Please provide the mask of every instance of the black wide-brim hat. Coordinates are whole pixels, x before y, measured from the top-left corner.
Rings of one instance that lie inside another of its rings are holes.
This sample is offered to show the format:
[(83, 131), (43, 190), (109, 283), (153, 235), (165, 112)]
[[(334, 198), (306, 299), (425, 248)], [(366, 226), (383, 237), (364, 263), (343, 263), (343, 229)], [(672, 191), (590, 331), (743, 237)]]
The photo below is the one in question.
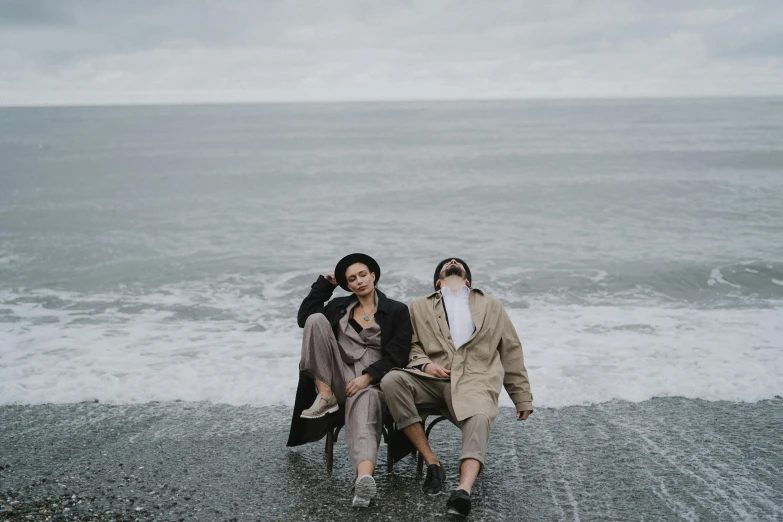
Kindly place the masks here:
[(339, 261), (336, 266), (334, 271), (335, 277), (340, 287), (347, 291), (350, 291), (347, 285), (347, 281), (345, 273), (348, 267), (356, 263), (362, 263), (366, 265), (370, 271), (370, 272), (375, 274), (375, 286), (380, 279), (381, 273), (380, 267), (374, 259), (368, 255), (361, 253), (354, 253), (346, 256)]
[(458, 258), (454, 257), (448, 257), (439, 263), (436, 268), (434, 275), (434, 286), (437, 291), (438, 287), (437, 282), (439, 279), (440, 273), (444, 265), (453, 259), (460, 263), (464, 267), (466, 274), (466, 278), (472, 286), (473, 282), (470, 269), (468, 265), (462, 260)]

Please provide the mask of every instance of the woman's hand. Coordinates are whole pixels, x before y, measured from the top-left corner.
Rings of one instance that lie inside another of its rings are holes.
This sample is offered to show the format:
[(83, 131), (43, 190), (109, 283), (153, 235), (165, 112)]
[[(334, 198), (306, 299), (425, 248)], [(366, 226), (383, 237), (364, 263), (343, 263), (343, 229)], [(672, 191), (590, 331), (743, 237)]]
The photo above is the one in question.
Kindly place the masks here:
[(369, 374), (364, 374), (349, 382), (346, 388), (346, 396), (350, 397), (356, 394), (363, 389), (369, 386), (373, 382), (373, 377)]
[(329, 272), (324, 275), (324, 278), (332, 284), (336, 286), (337, 286), (338, 283), (333, 272)]
[(439, 378), (450, 378), (450, 371), (444, 367), (433, 363), (427, 363), (424, 369), (424, 372), (432, 376)]

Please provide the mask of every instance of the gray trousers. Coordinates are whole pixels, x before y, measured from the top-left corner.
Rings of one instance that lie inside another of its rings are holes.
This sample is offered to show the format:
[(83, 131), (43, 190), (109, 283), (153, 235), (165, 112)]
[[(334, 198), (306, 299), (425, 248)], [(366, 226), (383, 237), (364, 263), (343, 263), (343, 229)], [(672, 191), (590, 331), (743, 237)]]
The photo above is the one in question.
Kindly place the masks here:
[(395, 420), (397, 428), (401, 430), (410, 425), (421, 422), (419, 411), (438, 412), (442, 413), (462, 431), (462, 449), (460, 461), (470, 458), (479, 461), (483, 468), (490, 429), (488, 417), (481, 414), (475, 415), (462, 421), (457, 421), (452, 406), (451, 385), (449, 380), (438, 380), (420, 376), (402, 370), (393, 370), (382, 379), (381, 384), (390, 411)]
[(300, 370), (330, 386), (339, 403), (344, 404), (345, 410), (346, 442), (355, 475), (359, 463), (367, 460), (376, 463), (382, 433), (383, 421), (387, 410), (383, 394), (379, 386), (371, 385), (351, 397), (346, 397), (345, 388), (349, 381), (362, 375), (362, 371), (380, 358), (380, 350), (368, 349), (360, 359), (350, 363), (346, 362), (329, 323), (324, 314), (312, 314), (307, 320), (305, 324), (300, 364)]

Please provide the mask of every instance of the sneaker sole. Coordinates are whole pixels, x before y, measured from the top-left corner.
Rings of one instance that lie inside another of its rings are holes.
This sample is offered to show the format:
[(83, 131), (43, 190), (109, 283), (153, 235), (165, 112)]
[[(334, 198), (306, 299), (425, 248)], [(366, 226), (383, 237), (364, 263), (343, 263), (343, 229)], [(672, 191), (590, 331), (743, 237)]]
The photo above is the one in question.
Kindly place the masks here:
[(317, 415), (305, 415), (304, 413), (300, 414), (301, 419), (302, 418), (309, 419), (315, 419), (324, 417), (327, 414), (332, 413), (338, 411), (339, 407), (339, 405), (335, 405), (322, 413)]
[(449, 515), (453, 515), (465, 518), (469, 515), (466, 515), (454, 508), (448, 508), (447, 513)]
[(375, 480), (370, 476), (363, 476), (355, 483), (355, 496), (352, 505), (354, 507), (368, 507), (372, 498), (374, 498), (377, 490)]

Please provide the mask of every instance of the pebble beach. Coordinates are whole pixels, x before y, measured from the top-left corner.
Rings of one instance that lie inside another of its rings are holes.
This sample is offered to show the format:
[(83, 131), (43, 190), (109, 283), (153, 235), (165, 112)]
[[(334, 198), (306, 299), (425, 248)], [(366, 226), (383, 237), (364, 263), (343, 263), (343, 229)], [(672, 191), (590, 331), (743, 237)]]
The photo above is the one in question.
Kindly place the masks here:
[[(284, 447), (291, 413), (286, 408), (215, 405), (207, 403), (174, 402), (133, 405), (76, 404), (72, 405), (0, 406), (0, 521), (109, 520), (132, 521), (262, 521), (445, 520), (446, 493), (431, 498), (421, 492), (422, 477), (417, 477), (415, 459), (408, 457), (397, 463), (391, 475), (381, 468), (376, 472), (379, 494), (367, 510), (350, 508), (353, 479), (343, 439), (337, 440), (333, 473), (326, 472), (323, 441), (292, 449)], [(503, 408), (491, 435), (486, 466), (474, 490), (472, 520), (783, 520), (783, 399), (746, 404), (667, 398), (635, 403), (616, 401), (599, 405), (537, 410), (525, 424), (512, 420), (514, 410)], [(459, 430), (443, 422), (432, 431), (432, 445), (446, 467), (448, 490), (456, 487)], [(382, 443), (379, 461), (384, 462), (386, 445)]]

